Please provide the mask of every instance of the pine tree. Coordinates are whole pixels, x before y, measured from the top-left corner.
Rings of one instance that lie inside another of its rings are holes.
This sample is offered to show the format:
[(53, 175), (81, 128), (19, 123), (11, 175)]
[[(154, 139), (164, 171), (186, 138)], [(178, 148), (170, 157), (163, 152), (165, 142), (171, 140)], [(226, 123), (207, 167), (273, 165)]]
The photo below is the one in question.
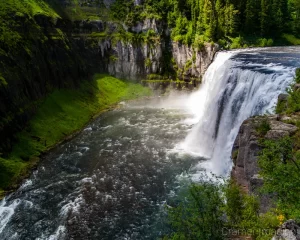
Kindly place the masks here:
[[(244, 29), (246, 33), (252, 33), (250, 34), (256, 33), (259, 25), (259, 20), (258, 18), (259, 14), (258, 1), (256, 0), (247, 0), (245, 12), (245, 24)], [(260, 5), (260, 2), (259, 3)]]
[(292, 24), (293, 32), (294, 34), (299, 36), (300, 32), (300, 0), (293, 0), (291, 4), (292, 6), (291, 13), (293, 21)]
[(229, 0), (227, 0), (225, 8), (225, 34), (228, 35), (232, 35), (236, 32), (237, 28), (237, 16), (238, 10), (236, 10), (233, 4), (230, 4)]
[(270, 28), (270, 24), (271, 20), (269, 16), (270, 16), (270, 14), (269, 10), (271, 5), (269, 0), (261, 0), (261, 5), (260, 22), (260, 32), (261, 36), (265, 36), (269, 34)]

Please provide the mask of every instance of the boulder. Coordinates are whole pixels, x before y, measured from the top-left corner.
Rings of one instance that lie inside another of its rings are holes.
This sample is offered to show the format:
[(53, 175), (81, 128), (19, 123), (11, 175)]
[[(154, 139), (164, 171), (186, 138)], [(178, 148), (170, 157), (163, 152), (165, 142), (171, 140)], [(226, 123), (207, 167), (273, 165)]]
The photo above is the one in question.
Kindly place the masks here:
[(288, 220), (280, 226), (280, 228), (276, 231), (276, 235), (271, 239), (273, 240), (300, 240), (300, 226), (293, 220)]
[(300, 88), (300, 84), (298, 83), (296, 83), (293, 87), (294, 92), (295, 91), (298, 91)]

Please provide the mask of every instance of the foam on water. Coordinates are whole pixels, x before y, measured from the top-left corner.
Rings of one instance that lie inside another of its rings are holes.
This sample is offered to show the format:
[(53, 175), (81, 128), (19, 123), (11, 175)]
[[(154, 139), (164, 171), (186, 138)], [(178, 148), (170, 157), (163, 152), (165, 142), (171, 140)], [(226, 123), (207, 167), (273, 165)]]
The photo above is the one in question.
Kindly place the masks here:
[(287, 66), (279, 61), (274, 58), (269, 58), (269, 61), (277, 61), (279, 62), (263, 62), (268, 58), (257, 57), (261, 62), (250, 62), (255, 60), (250, 58), (261, 54), (259, 53), (252, 53), (248, 51), (238, 51), (220, 52), (205, 74), (202, 84), (198, 92), (194, 93), (188, 102), (188, 107), (195, 117), (194, 120), (198, 122), (193, 128), (184, 141), (180, 144), (179, 148), (187, 152), (208, 158), (208, 162), (203, 162), (198, 165), (199, 169), (206, 169), (216, 174), (227, 175), (231, 168), (231, 150), (239, 128), (243, 121), (251, 116), (273, 112), (279, 94), (285, 92), (287, 87), (293, 82), (295, 66)]
[(15, 210), (17, 207), (21, 202), (21, 200), (17, 199), (13, 201), (10, 205), (6, 206), (6, 201), (5, 199), (1, 201), (0, 206), (0, 234), (6, 226), (10, 219), (13, 214), (14, 214)]
[[(199, 91), (191, 96), (183, 91), (179, 93), (172, 93), (170, 96), (127, 103), (121, 108), (105, 113), (94, 121), (72, 140), (55, 148), (40, 164), (37, 171), (15, 192), (0, 203), (0, 239), (7, 240), (35, 239), (39, 240), (84, 239), (154, 239), (161, 238), (167, 233), (165, 221), (165, 206), (179, 197), (181, 191), (185, 191), (191, 182), (209, 178), (210, 174), (204, 175), (203, 170), (207, 169), (219, 173), (227, 172), (230, 167), (230, 151), (238, 129), (243, 120), (252, 114), (261, 114), (271, 110), (279, 93), (284, 91), (293, 78), (293, 69), (300, 64), (300, 53), (297, 60), (286, 51), (277, 60), (273, 54), (265, 54), (256, 49), (243, 52), (239, 51), (220, 53), (205, 75), (204, 82)], [(203, 156), (209, 158), (206, 162)]]

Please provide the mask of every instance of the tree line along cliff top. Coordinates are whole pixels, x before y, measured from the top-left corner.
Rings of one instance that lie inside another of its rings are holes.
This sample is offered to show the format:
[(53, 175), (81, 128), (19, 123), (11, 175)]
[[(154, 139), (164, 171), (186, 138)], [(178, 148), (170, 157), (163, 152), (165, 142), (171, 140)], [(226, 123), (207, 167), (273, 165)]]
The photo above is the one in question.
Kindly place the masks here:
[(201, 47), (206, 42), (217, 42), (222, 46), (226, 46), (231, 45), (232, 48), (243, 47), (254, 45), (259, 46), (267, 46), (275, 44), (299, 44), (300, 24), (299, 16), (300, 6), (300, 0), (190, 0), (186, 1), (182, 0), (132, 0), (128, 1), (122, 0), (32, 0), (26, 1), (14, 0), (10, 0), (0, 4), (0, 14), (3, 20), (0, 24), (0, 42), (6, 42), (10, 39), (18, 40), (19, 36), (16, 32), (12, 32), (10, 28), (16, 28), (15, 23), (17, 19), (25, 14), (30, 16), (39, 15), (44, 15), (53, 18), (60, 18), (60, 17), (74, 21), (79, 20), (93, 20), (114, 21), (120, 22), (129, 29), (133, 26), (147, 18), (154, 19), (163, 23), (166, 28), (171, 29), (171, 36), (173, 40), (197, 47)]

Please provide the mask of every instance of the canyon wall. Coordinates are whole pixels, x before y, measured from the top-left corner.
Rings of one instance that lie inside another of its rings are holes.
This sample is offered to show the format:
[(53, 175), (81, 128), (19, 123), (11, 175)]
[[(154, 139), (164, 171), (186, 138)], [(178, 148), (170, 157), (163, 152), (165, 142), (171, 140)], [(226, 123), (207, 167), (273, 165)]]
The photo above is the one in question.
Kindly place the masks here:
[(208, 44), (198, 51), (191, 47), (170, 41), (170, 31), (163, 23), (152, 19), (146, 19), (130, 28), (123, 23), (107, 22), (100, 20), (80, 20), (72, 21), (64, 17), (39, 14), (33, 16), (18, 13), (14, 15), (10, 14), (5, 15), (5, 21), (11, 23), (9, 28), (0, 43), (0, 150), (0, 156), (10, 152), (15, 141), (15, 134), (23, 129), (34, 114), (39, 102), (49, 93), (58, 88), (77, 88), (82, 81), (90, 78), (95, 73), (108, 73), (119, 78), (135, 81), (146, 79), (148, 75), (164, 75), (165, 79), (179, 79), (188, 82), (196, 79), (200, 81), (202, 76), (212, 61), (214, 55), (217, 50), (217, 46)]
[[(154, 19), (146, 19), (141, 22), (130, 28), (126, 26), (111, 22), (95, 21), (82, 21), (77, 24), (77, 30), (79, 34), (79, 38), (86, 43), (87, 52), (91, 45), (94, 50), (98, 48), (98, 52), (104, 61), (99, 62), (109, 74), (113, 75), (120, 78), (136, 81), (146, 79), (148, 74), (153, 74), (160, 75), (165, 74), (167, 78), (177, 78), (188, 82), (194, 79), (200, 80), (208, 67), (213, 60), (214, 56), (218, 49), (217, 44), (205, 44), (202, 49), (198, 50), (190, 46), (185, 45), (178, 42), (171, 41), (170, 34), (170, 30), (162, 23)], [(116, 32), (120, 27), (134, 35), (140, 36), (140, 39), (126, 39), (126, 36), (120, 40), (120, 36), (115, 36)]]
[[(232, 156), (234, 164), (231, 175), (245, 192), (259, 196), (261, 212), (266, 212), (272, 205), (272, 200), (274, 196), (263, 194), (259, 191), (263, 183), (263, 179), (259, 176), (258, 157), (262, 148), (260, 143), (260, 139), (272, 140), (276, 140), (286, 136), (292, 136), (297, 131), (297, 127), (291, 124), (284, 123), (283, 121), (287, 120), (286, 117), (277, 115), (271, 115), (267, 117), (258, 116), (250, 118), (244, 121), (240, 128), (240, 129), (235, 141), (232, 152)], [(263, 121), (268, 121), (270, 128), (269, 130), (262, 134), (258, 130)]]

